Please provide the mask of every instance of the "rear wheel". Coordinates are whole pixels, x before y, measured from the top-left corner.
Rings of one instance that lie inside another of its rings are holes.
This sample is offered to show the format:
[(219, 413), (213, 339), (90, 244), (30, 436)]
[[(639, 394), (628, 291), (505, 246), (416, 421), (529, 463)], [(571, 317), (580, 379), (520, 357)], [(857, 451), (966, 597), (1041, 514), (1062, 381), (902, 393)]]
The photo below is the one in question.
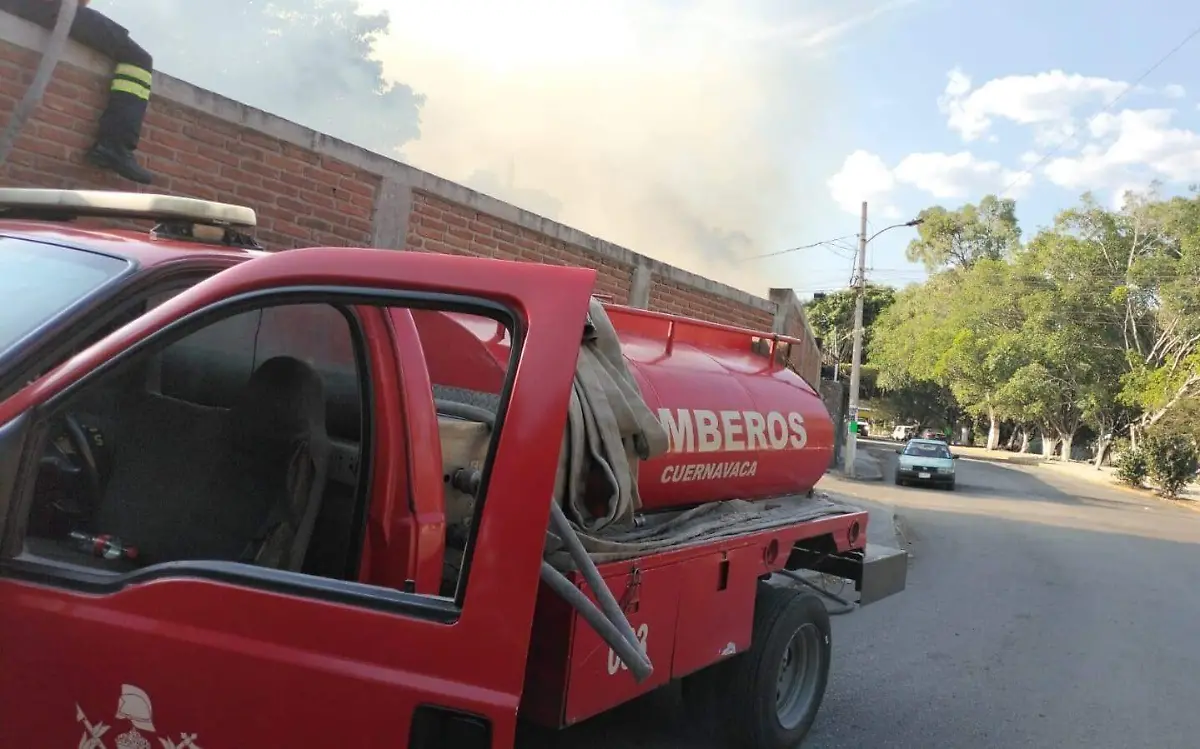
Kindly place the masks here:
[(760, 583), (756, 604), (751, 648), (745, 652), (684, 679), (683, 688), (686, 705), (697, 726), (718, 734), (727, 746), (743, 749), (794, 749), (808, 733), (821, 705), (827, 685), (831, 659), (831, 635), (829, 614), (822, 601), (814, 594)]

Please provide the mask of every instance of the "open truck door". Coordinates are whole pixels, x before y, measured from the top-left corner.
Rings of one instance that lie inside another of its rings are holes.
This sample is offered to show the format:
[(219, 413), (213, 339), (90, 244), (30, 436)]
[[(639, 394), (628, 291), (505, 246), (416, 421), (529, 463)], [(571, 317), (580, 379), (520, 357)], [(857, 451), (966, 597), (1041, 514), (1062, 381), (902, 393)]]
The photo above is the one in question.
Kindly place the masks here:
[[(595, 274), (592, 270), (374, 250), (321, 248), (279, 253), (246, 261), (184, 292), (87, 348), (0, 405), (0, 746), (182, 747), (314, 746), (509, 747), (514, 733), (558, 461), (579, 344)], [(444, 480), (434, 399), (407, 309), (473, 314), (506, 328), (513, 347), (485, 462), (476, 473), (477, 498), (456, 587), (435, 584), (445, 543), (411, 534), (413, 514), (424, 513), (422, 529), (436, 528)]]

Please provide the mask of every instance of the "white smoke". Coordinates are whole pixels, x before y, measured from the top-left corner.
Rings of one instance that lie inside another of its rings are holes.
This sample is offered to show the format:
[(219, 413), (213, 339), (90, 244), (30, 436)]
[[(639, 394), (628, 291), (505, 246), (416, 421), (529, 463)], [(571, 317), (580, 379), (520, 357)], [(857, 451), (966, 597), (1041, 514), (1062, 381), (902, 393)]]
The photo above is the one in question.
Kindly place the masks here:
[(822, 53), (851, 28), (909, 0), (849, 0), (825, 5), (803, 0), (608, 0), (588, 4), (546, 0), (285, 0), (96, 0), (95, 7), (124, 22), (156, 57), (156, 67), (207, 88), (402, 160), (644, 254), (761, 295), (773, 284), (747, 256), (780, 249), (778, 225), (808, 210), (789, 167), (822, 147), (813, 136), (837, 91)]

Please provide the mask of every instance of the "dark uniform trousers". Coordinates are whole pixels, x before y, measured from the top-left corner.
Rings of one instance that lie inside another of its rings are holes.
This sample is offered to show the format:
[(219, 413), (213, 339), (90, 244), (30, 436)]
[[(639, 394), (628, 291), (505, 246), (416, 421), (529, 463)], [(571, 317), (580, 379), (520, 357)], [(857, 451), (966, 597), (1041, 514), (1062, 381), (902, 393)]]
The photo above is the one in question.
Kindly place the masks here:
[[(127, 178), (140, 182), (151, 182), (150, 175), (133, 159), (133, 152), (138, 146), (151, 92), (153, 59), (150, 54), (131, 39), (127, 29), (90, 7), (79, 7), (69, 34), (71, 39), (115, 61), (107, 105), (100, 118), (95, 148), (89, 154), (89, 159), (98, 165), (113, 169)], [(47, 29), (53, 29), (60, 7), (58, 0), (0, 0), (0, 10), (25, 19)]]

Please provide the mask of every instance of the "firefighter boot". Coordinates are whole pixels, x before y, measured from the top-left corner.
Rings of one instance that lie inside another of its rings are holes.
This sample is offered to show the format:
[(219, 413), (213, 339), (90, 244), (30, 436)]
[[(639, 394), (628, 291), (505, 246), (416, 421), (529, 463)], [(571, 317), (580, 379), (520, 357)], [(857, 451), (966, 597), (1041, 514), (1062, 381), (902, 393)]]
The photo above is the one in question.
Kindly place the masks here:
[(139, 142), (143, 122), (148, 106), (151, 88), (151, 72), (148, 66), (139, 66), (126, 63), (117, 64), (112, 80), (109, 101), (100, 119), (97, 141), (86, 157), (89, 162), (98, 167), (111, 170), (129, 180), (143, 184), (150, 184), (153, 180), (152, 174), (138, 163), (134, 155)]
[(99, 168), (112, 171), (129, 180), (143, 184), (151, 184), (153, 180), (153, 175), (138, 163), (132, 151), (120, 145), (109, 142), (99, 141), (85, 154), (88, 162)]

